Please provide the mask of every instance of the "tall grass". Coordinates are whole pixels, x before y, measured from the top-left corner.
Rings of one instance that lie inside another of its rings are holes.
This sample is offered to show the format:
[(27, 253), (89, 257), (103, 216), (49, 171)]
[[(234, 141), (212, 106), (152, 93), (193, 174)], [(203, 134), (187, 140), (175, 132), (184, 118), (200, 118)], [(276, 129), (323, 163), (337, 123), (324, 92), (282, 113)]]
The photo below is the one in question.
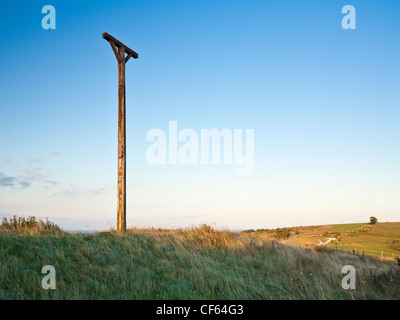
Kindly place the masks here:
[[(279, 299), (400, 299), (400, 269), (394, 264), (387, 264), (371, 258), (352, 255), (327, 249), (312, 250), (286, 245), (254, 235), (215, 229), (206, 225), (175, 230), (149, 228), (145, 229), (130, 228), (125, 236), (117, 236), (114, 231), (87, 235), (32, 236), (28, 235), (0, 234), (0, 299)], [(57, 272), (57, 290), (45, 290), (41, 288), (41, 268), (48, 264), (53, 265)], [(341, 285), (342, 276), (341, 271), (344, 265), (353, 265), (357, 271), (357, 290), (344, 290)]]
[(58, 235), (62, 234), (62, 230), (59, 226), (52, 222), (47, 219), (44, 221), (40, 219), (38, 220), (34, 217), (29, 216), (28, 218), (23, 217), (19, 217), (15, 215), (13, 217), (8, 219), (4, 217), (0, 226), (0, 233), (8, 233), (30, 235)]

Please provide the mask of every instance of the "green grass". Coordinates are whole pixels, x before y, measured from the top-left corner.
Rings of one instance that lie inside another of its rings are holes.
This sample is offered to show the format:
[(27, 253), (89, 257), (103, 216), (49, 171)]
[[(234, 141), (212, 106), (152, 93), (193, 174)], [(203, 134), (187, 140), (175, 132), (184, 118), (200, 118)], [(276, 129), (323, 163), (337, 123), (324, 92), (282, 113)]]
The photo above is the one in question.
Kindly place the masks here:
[[(355, 256), (326, 249), (318, 251), (283, 244), (265, 239), (257, 235), (215, 230), (207, 226), (182, 230), (132, 229), (124, 236), (119, 236), (112, 232), (104, 232), (91, 235), (25, 235), (0, 232), (0, 299), (400, 299), (400, 269), (397, 265), (381, 262), (372, 258)], [(351, 264), (357, 269), (357, 290), (345, 290), (341, 288), (342, 266)], [(44, 265), (53, 265), (57, 272), (57, 290), (45, 290), (41, 288), (41, 270)]]
[(355, 230), (365, 225), (365, 223), (353, 223), (351, 224), (341, 224), (331, 225), (328, 229), (327, 227), (326, 231), (331, 232), (347, 232)]
[(373, 230), (365, 232), (359, 232), (349, 237), (345, 237), (336, 244), (332, 244), (329, 246), (333, 247), (337, 246), (346, 250), (355, 250), (361, 252), (363, 251), (370, 255), (378, 256), (379, 257), (383, 256), (384, 259), (393, 259), (393, 257), (400, 257), (400, 223), (396, 222), (392, 222), (390, 223), (379, 223), (370, 226)]

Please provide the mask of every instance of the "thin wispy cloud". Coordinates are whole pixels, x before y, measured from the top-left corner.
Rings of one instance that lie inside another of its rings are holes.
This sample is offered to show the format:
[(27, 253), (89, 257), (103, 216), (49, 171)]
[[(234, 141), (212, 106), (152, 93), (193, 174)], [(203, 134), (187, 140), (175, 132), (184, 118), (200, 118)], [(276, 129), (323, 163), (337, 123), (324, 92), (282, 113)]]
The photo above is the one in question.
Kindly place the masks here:
[(0, 172), (0, 187), (6, 187), (19, 189), (20, 188), (24, 189), (28, 188), (34, 184), (44, 186), (45, 189), (58, 185), (58, 181), (52, 179), (52, 175), (48, 173), (43, 173), (43, 169), (39, 167), (34, 168), (28, 168), (20, 171), (20, 174), (16, 176), (12, 176), (4, 173), (5, 172)]
[(55, 186), (56, 184), (57, 186), (59, 182), (55, 180), (47, 180), (43, 181), (43, 183)]
[(58, 181), (52, 179), (52, 175), (49, 173), (44, 173), (44, 172), (43, 168), (39, 167), (35, 167), (37, 168), (28, 168), (22, 171), (21, 172), (21, 180), (28, 181), (28, 182), (41, 184), (45, 186), (46, 189), (50, 186), (54, 186), (58, 184)]
[(92, 190), (92, 194), (95, 195), (99, 195), (103, 193), (104, 189), (105, 188), (100, 188)]
[(21, 171), (21, 175), (23, 178), (25, 180), (33, 182), (42, 181), (48, 178), (49, 175), (45, 175), (43, 172), (43, 169), (39, 167), (35, 167), (37, 168), (28, 168), (24, 170)]
[(44, 162), (44, 159), (36, 158), (32, 158), (28, 161), (30, 164)]
[(17, 186), (19, 186), (23, 188), (24, 189), (28, 188), (31, 184), (30, 182), (26, 181), (22, 178), (19, 177), (9, 176), (3, 173), (0, 173), (0, 187), (8, 187), (13, 188)]
[(58, 151), (54, 151), (50, 153), (54, 156), (61, 156), (62, 154), (62, 153)]
[(69, 189), (64, 191), (63, 194), (65, 196), (76, 196), (77, 194), (76, 190), (74, 187), (73, 189)]
[(7, 187), (11, 187), (15, 185), (15, 183), (16, 177), (8, 176), (3, 173), (0, 173), (0, 186)]
[(31, 184), (30, 182), (24, 181), (20, 181), (19, 183), (23, 189), (28, 188)]
[(61, 190), (52, 194), (53, 197), (59, 197), (80, 196), (86, 196), (90, 195), (95, 196), (102, 195), (106, 189), (106, 188), (103, 187), (95, 189), (81, 189), (78, 187), (73, 185), (69, 185), (68, 189)]

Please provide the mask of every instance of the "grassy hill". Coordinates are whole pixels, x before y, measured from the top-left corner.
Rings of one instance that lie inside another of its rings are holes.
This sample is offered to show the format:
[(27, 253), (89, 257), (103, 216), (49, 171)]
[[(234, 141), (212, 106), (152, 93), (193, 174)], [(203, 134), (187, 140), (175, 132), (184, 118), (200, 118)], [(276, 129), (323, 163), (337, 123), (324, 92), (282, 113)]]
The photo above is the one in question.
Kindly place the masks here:
[[(0, 299), (400, 299), (400, 268), (392, 263), (385, 263), (373, 258), (357, 256), (324, 248), (315, 250), (282, 244), (253, 234), (214, 230), (207, 225), (196, 228), (180, 230), (132, 229), (123, 237), (109, 231), (90, 235), (50, 234), (43, 232), (36, 234), (17, 234), (7, 229), (0, 233)], [(57, 290), (45, 290), (40, 287), (43, 276), (40, 271), (44, 265), (53, 265), (57, 273)], [(344, 290), (341, 285), (342, 276), (341, 271), (344, 265), (353, 265), (357, 271), (357, 290)]]
[(325, 246), (334, 249), (353, 252), (354, 251), (359, 253), (373, 256), (383, 260), (395, 262), (395, 258), (400, 256), (400, 222), (386, 222), (373, 225), (362, 223), (297, 227), (269, 230), (265, 230), (261, 229), (253, 232), (246, 231), (252, 233), (257, 234), (261, 237), (278, 240), (287, 244), (293, 244), (305, 247), (310, 247), (317, 246), (321, 241), (324, 242), (329, 238), (335, 238)]

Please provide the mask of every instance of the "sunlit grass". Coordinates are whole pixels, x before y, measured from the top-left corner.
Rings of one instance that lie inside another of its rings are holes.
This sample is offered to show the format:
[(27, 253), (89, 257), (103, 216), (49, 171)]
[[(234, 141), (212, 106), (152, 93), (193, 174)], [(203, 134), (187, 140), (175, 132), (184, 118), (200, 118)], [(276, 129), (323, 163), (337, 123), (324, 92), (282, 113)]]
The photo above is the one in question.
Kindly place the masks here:
[(365, 225), (365, 223), (353, 223), (351, 224), (340, 224), (334, 225), (336, 224), (330, 225), (333, 227), (328, 229), (326, 230), (333, 233), (336, 232), (346, 232), (355, 230)]
[[(131, 228), (124, 237), (112, 231), (86, 235), (61, 234), (56, 236), (10, 234), (0, 234), (0, 299), (354, 299), (399, 299), (400, 269), (397, 265), (384, 263), (372, 258), (354, 256), (346, 253), (332, 251), (325, 248), (319, 251), (286, 245), (254, 235), (215, 229), (207, 225), (177, 230)], [(349, 264), (357, 269), (357, 290), (346, 291), (341, 287), (342, 267)], [(45, 290), (41, 288), (42, 267), (48, 264), (53, 265), (57, 272), (57, 290)]]
[(3, 218), (0, 227), (0, 233), (26, 234), (27, 235), (59, 235), (63, 233), (60, 227), (54, 223), (48, 220), (44, 221), (31, 216), (27, 218), (14, 215), (11, 219)]

